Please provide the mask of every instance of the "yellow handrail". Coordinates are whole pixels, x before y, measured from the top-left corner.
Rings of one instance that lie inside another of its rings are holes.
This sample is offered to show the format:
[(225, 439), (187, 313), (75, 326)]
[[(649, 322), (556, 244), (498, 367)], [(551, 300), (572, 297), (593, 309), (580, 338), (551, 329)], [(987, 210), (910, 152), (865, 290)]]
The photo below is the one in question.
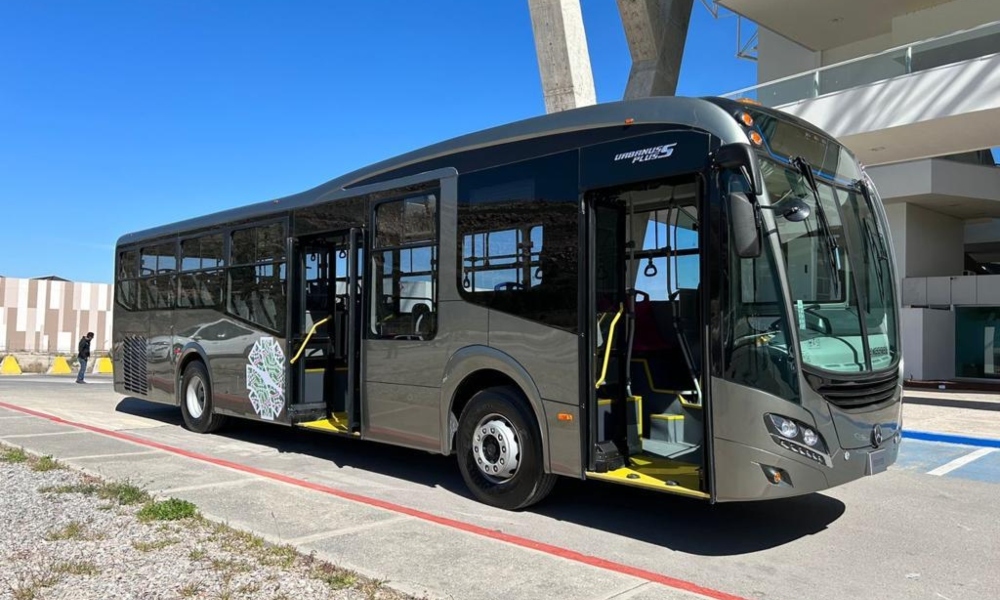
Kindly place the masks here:
[(624, 311), (624, 305), (620, 305), (620, 309), (616, 314), (610, 325), (609, 330), (608, 340), (607, 340), (601, 375), (596, 384), (594, 389), (599, 389), (605, 382), (610, 355), (613, 342), (615, 327), (617, 323)]
[(308, 332), (299, 349), (295, 356), (290, 360), (290, 364), (294, 364), (300, 357), (304, 351), (309, 341), (314, 334), (317, 328), (331, 319), (333, 315), (331, 315), (315, 323)]

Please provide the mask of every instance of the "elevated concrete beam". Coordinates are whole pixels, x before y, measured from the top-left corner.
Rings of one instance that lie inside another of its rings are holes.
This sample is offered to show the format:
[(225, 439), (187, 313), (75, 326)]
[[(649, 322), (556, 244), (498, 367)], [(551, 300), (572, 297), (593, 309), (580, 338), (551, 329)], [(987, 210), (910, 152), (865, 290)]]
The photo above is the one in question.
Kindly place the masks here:
[(596, 98), (593, 77), (579, 0), (528, 0), (546, 109), (549, 113), (596, 104)]
[(676, 91), (687, 32), (694, 0), (616, 0), (631, 54), (632, 63), (624, 99), (632, 99), (656, 96), (673, 96)]

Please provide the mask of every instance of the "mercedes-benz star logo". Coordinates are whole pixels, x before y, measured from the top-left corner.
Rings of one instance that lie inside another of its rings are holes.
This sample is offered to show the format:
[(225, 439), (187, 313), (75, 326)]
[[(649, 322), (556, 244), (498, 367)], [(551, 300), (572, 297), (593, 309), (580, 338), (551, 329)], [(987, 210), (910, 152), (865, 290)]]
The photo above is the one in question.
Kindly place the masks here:
[(879, 424), (875, 424), (872, 429), (871, 438), (872, 446), (878, 448), (876, 447), (880, 446), (883, 440), (883, 435), (881, 427)]

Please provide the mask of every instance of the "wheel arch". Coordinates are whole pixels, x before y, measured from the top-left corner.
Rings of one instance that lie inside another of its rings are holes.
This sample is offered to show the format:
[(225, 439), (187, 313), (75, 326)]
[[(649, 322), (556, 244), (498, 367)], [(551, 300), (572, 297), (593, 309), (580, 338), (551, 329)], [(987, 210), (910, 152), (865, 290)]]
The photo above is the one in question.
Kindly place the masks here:
[(535, 418), (541, 440), (543, 469), (547, 473), (551, 472), (547, 424), (540, 392), (527, 370), (510, 355), (486, 346), (476, 345), (463, 348), (453, 354), (445, 368), (442, 389), (442, 405), (446, 407), (442, 414), (442, 453), (448, 455), (454, 450), (458, 419), (468, 402), (478, 391), (497, 386), (511, 386), (519, 390), (527, 401), (528, 406)]
[(202, 347), (195, 343), (189, 343), (181, 349), (177, 363), (177, 367), (175, 373), (175, 388), (174, 401), (176, 406), (180, 406), (182, 392), (182, 383), (184, 372), (188, 365), (193, 362), (197, 361), (202, 363), (208, 375), (210, 385), (214, 380), (213, 376), (207, 355)]

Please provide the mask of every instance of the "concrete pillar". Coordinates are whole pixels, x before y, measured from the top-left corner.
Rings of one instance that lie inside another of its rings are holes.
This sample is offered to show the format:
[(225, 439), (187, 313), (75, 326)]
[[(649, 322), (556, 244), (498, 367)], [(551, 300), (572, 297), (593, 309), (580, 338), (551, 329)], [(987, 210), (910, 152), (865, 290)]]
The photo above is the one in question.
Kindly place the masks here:
[(593, 77), (579, 0), (528, 0), (547, 114), (595, 104), (596, 98)]
[(632, 65), (625, 93), (625, 100), (655, 96), (673, 96), (676, 91), (687, 32), (694, 0), (617, 0), (618, 6), (632, 58)]

